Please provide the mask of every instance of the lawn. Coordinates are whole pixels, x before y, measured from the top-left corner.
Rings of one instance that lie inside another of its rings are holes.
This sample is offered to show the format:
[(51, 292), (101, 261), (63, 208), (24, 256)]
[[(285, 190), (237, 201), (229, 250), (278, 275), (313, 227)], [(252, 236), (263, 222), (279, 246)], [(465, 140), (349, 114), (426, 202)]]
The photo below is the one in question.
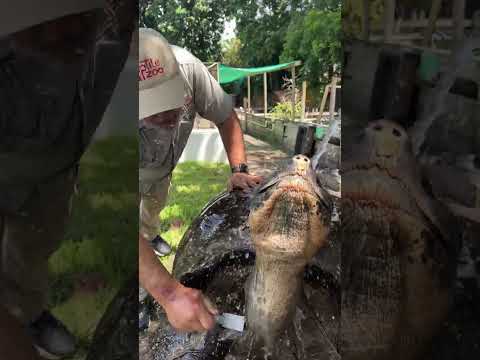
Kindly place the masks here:
[[(202, 162), (185, 162), (178, 165), (174, 171), (167, 204), (160, 215), (161, 221), (160, 233), (175, 250), (183, 235), (188, 228), (192, 221), (201, 211), (204, 206), (217, 194), (225, 190), (230, 173), (229, 166), (225, 164)], [(173, 264), (174, 256), (174, 251), (172, 255), (161, 258), (162, 263), (170, 270)]]
[[(81, 164), (78, 192), (74, 199), (73, 213), (65, 239), (61, 247), (50, 259), (50, 269), (52, 276), (52, 288), (49, 295), (49, 301), (55, 315), (65, 322), (79, 340), (80, 350), (74, 360), (83, 360), (97, 323), (120, 286), (137, 267), (138, 261), (138, 173), (135, 169), (138, 165), (138, 141), (133, 138), (113, 138), (96, 142), (83, 157)], [(228, 166), (224, 164), (193, 162), (178, 164), (174, 174), (167, 204), (160, 217), (162, 225), (159, 231), (175, 249), (188, 227), (204, 206), (214, 196), (225, 189), (230, 172)], [(174, 254), (160, 260), (170, 269), (173, 263)]]
[(49, 295), (49, 301), (55, 315), (64, 321), (79, 339), (81, 350), (75, 359), (82, 359), (96, 325), (111, 299), (123, 282), (136, 270), (138, 262), (138, 172), (134, 169), (138, 168), (138, 142), (136, 138), (119, 137), (100, 141), (92, 145), (81, 161), (78, 194), (74, 197), (72, 218), (64, 241), (60, 249), (54, 254), (49, 263), (52, 276), (52, 288)]

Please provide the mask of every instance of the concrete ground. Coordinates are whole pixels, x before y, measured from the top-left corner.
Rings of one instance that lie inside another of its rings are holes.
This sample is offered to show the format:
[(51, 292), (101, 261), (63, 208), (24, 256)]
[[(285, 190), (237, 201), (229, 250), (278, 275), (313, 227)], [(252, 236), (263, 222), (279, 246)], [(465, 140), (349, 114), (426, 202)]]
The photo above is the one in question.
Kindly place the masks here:
[(255, 138), (245, 133), (244, 137), (246, 148), (248, 165), (251, 173), (265, 177), (268, 177), (272, 174), (282, 169), (287, 161), (291, 158), (283, 151), (274, 148), (269, 144), (261, 140)]

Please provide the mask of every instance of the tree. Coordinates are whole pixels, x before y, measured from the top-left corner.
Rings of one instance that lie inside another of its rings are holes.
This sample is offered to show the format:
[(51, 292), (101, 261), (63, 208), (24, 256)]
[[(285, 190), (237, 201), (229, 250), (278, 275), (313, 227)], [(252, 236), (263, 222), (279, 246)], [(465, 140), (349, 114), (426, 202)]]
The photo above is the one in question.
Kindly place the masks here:
[(140, 0), (140, 26), (152, 28), (158, 30), (171, 43), (186, 48), (203, 61), (219, 61), (221, 56), (221, 47), (220, 43), (221, 35), (224, 29), (224, 25), (226, 13), (226, 4), (227, 0)]
[(223, 63), (229, 66), (235, 67), (239, 67), (243, 66), (242, 61), (240, 56), (240, 52), (242, 47), (241, 41), (236, 37), (226, 40), (222, 44), (222, 63)]
[(284, 39), (292, 14), (297, 11), (303, 11), (307, 2), (303, 0), (233, 0), (229, 2), (229, 15), (235, 19), (237, 26), (237, 36), (243, 45), (240, 51), (240, 57), (244, 66), (258, 66), (274, 64), (279, 62), (280, 55), (282, 51)]
[(294, 17), (289, 25), (285, 40), (283, 51), (280, 60), (284, 62), (296, 60), (302, 60), (303, 64), (303, 76), (308, 78), (313, 86), (317, 85), (320, 82), (324, 83), (329, 81), (335, 66), (339, 69), (341, 62), (341, 41), (340, 37), (341, 21), (341, 10), (339, 5), (337, 8), (324, 9), (320, 10), (315, 9), (309, 10), (303, 17), (302, 15)]

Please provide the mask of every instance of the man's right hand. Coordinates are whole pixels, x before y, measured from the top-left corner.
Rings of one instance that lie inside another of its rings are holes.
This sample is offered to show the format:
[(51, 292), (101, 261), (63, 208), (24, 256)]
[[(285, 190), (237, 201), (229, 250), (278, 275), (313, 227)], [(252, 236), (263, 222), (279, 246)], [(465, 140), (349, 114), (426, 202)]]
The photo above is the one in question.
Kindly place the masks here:
[(199, 290), (186, 287), (178, 283), (172, 293), (167, 297), (163, 303), (164, 310), (165, 310), (170, 323), (176, 330), (189, 332), (196, 331), (200, 332), (209, 330), (215, 326), (215, 315), (218, 315), (218, 312), (212, 304), (202, 294)]
[(158, 260), (149, 244), (144, 236), (139, 234), (139, 277), (140, 283), (164, 309), (170, 323), (176, 330), (183, 331), (205, 331), (213, 328), (215, 321), (214, 317), (218, 312), (205, 296), (198, 290), (186, 287), (173, 278)]

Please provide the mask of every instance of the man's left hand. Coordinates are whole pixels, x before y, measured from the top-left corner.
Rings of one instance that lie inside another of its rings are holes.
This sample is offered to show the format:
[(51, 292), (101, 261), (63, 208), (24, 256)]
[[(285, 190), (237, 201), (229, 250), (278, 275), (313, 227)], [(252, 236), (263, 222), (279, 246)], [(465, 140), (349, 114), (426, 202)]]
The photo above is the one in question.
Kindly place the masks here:
[(230, 191), (234, 189), (240, 189), (244, 191), (248, 191), (257, 186), (263, 181), (262, 177), (245, 173), (233, 173), (228, 182), (228, 190)]

